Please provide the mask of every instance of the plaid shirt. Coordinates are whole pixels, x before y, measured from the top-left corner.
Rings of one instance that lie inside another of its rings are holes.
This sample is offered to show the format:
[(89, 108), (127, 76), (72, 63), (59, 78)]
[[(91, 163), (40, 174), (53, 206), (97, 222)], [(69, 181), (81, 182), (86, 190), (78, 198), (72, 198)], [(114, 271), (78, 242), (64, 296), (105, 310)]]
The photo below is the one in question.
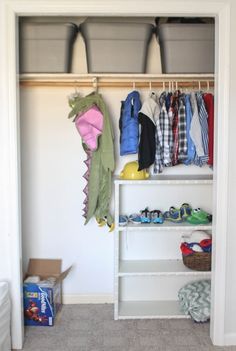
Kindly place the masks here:
[(161, 107), (159, 117), (156, 122), (156, 151), (154, 167), (154, 173), (162, 173), (164, 166), (168, 166), (172, 165), (171, 159), (172, 151), (173, 138), (172, 129), (172, 118), (170, 118), (166, 108), (166, 94), (167, 93), (163, 92), (160, 97), (160, 105)]
[(183, 95), (179, 97), (179, 102), (178, 117), (179, 115), (178, 122), (178, 159), (180, 162), (184, 161), (187, 157), (188, 146), (187, 143), (187, 132), (186, 115), (184, 101), (184, 95)]

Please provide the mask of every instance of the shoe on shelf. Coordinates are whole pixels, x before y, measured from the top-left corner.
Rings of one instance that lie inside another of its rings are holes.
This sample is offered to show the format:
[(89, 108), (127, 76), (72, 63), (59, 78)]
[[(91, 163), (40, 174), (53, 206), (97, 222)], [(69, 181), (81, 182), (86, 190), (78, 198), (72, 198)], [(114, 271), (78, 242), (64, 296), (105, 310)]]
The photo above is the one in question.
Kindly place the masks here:
[(150, 212), (147, 207), (145, 209), (141, 211), (140, 217), (141, 219), (141, 223), (150, 223), (151, 221), (151, 216)]
[(134, 213), (135, 214), (131, 214), (128, 219), (129, 221), (130, 222), (134, 224), (140, 224), (141, 222), (141, 218), (140, 214)]
[(192, 224), (206, 224), (211, 222), (212, 220), (212, 215), (206, 212), (200, 208), (196, 208), (191, 211), (191, 215), (187, 217), (187, 221)]
[(190, 217), (192, 209), (191, 206), (187, 203), (183, 203), (180, 208), (181, 215), (184, 221), (189, 215)]
[(125, 215), (119, 215), (119, 226), (126, 226), (128, 223), (128, 217)]
[(181, 210), (172, 206), (173, 207), (170, 207), (169, 211), (164, 212), (164, 219), (170, 221), (177, 223), (179, 223), (183, 222), (183, 219), (181, 214)]
[(162, 224), (164, 221), (163, 215), (161, 211), (159, 210), (154, 210), (152, 211), (151, 212), (151, 222), (155, 224)]

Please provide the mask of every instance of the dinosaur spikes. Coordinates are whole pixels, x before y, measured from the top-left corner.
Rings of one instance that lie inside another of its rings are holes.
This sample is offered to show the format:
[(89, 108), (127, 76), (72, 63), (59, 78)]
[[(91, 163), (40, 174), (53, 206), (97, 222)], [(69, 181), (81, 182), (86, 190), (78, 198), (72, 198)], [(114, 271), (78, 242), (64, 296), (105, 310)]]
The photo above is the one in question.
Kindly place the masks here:
[(88, 193), (88, 183), (83, 190), (84, 193), (87, 197)]
[(90, 173), (88, 169), (85, 174), (83, 176), (84, 179), (88, 180), (89, 179), (89, 175)]

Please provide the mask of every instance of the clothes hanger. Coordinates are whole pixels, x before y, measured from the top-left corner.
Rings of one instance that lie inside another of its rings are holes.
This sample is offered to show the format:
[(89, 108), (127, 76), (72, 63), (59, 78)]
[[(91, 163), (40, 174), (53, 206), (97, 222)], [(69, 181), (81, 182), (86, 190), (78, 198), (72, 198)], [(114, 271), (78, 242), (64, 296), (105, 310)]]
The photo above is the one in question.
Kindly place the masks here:
[(95, 94), (96, 93), (98, 92), (98, 81), (97, 77), (94, 77), (92, 81), (93, 86)]
[(198, 84), (198, 89), (200, 93), (201, 90), (201, 81), (199, 79)]
[(210, 85), (208, 80), (207, 82), (207, 91), (208, 93), (210, 89)]
[(81, 97), (81, 95), (78, 90), (77, 87), (77, 81), (74, 81), (74, 92), (69, 95), (68, 96), (68, 102), (70, 107), (73, 108), (75, 101), (78, 97)]
[(163, 84), (162, 88), (163, 90), (164, 93), (166, 89), (165, 85), (165, 81), (162, 82)]
[(157, 93), (156, 95), (155, 91), (152, 90), (152, 83), (150, 80), (149, 85), (149, 97), (151, 97), (155, 99), (156, 101), (157, 99)]

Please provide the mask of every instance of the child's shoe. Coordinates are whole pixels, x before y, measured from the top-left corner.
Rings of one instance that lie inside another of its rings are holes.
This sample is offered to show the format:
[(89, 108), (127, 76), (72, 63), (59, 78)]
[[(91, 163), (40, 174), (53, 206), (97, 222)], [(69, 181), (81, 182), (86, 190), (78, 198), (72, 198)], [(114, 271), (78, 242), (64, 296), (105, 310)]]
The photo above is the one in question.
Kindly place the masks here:
[(150, 223), (151, 221), (151, 215), (149, 210), (147, 209), (149, 208), (145, 208), (145, 210), (142, 210), (141, 213), (140, 217), (141, 219), (141, 223)]
[(171, 206), (168, 212), (167, 210), (164, 214), (164, 219), (167, 220), (177, 223), (179, 223), (183, 221), (183, 218), (182, 218), (180, 209), (178, 209), (172, 206), (172, 208)]
[(163, 215), (161, 211), (159, 210), (154, 210), (152, 211), (151, 212), (151, 222), (155, 224), (162, 224), (164, 221)]
[(141, 222), (141, 218), (140, 214), (133, 213), (135, 214), (131, 214), (128, 219), (129, 219), (130, 222), (134, 224), (140, 224)]
[(192, 224), (206, 224), (212, 221), (212, 215), (204, 211), (200, 208), (196, 208), (191, 211), (191, 215), (187, 217), (187, 221)]
[(128, 217), (124, 215), (120, 215), (119, 218), (119, 226), (126, 226), (128, 222)]
[(180, 208), (181, 215), (183, 220), (185, 220), (189, 215), (190, 217), (192, 209), (191, 206), (187, 203), (183, 203)]

